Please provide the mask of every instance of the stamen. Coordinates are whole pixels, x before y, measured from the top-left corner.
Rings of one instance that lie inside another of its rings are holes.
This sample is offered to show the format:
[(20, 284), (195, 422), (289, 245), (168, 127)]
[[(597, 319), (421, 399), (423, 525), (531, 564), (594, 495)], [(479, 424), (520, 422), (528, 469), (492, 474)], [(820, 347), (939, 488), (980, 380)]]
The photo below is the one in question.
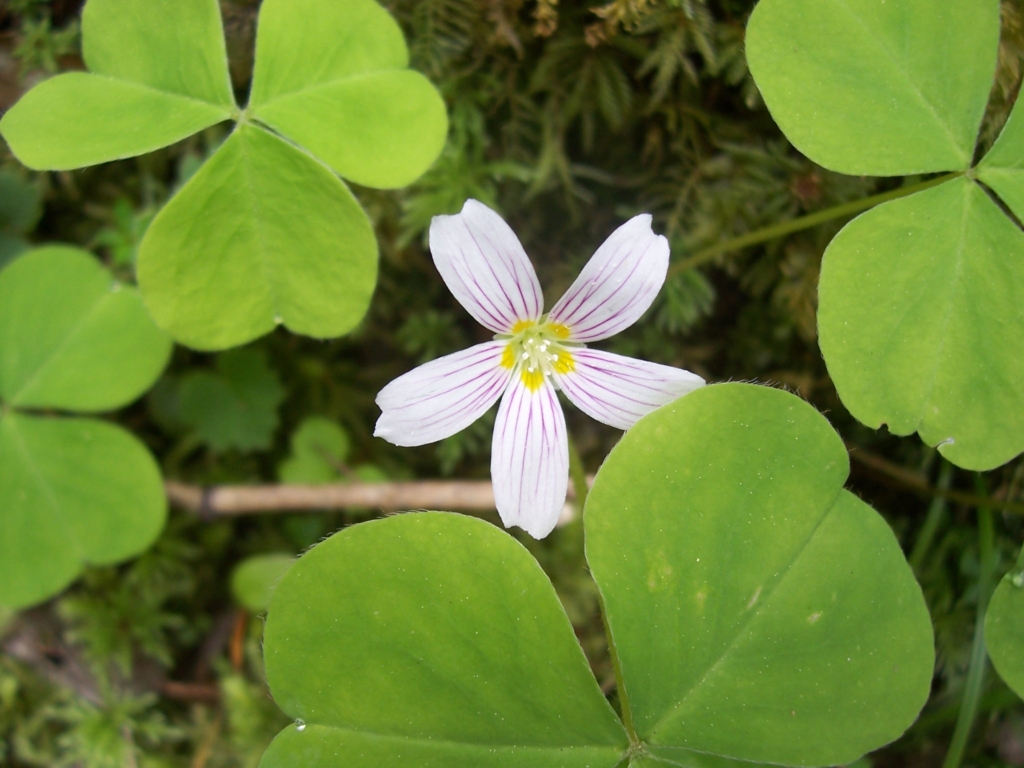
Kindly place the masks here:
[(562, 345), (562, 340), (568, 339), (571, 334), (568, 328), (559, 324), (550, 324), (544, 321), (538, 322), (531, 322), (516, 325), (502, 358), (502, 365), (509, 368), (517, 367), (523, 382), (531, 391), (536, 391), (544, 382), (555, 383), (555, 373), (564, 375), (574, 370), (575, 366), (571, 352)]

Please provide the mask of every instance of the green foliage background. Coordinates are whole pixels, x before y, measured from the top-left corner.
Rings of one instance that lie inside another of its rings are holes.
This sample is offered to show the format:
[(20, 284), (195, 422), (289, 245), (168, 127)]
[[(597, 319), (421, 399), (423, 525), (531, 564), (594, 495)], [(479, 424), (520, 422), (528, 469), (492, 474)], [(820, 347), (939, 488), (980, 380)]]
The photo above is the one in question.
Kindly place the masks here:
[[(435, 82), (447, 102), (451, 124), (448, 146), (430, 172), (401, 191), (354, 190), (372, 218), (381, 247), (381, 277), (369, 314), (353, 335), (326, 344), (278, 331), (241, 351), (212, 356), (177, 348), (171, 367), (151, 394), (116, 417), (152, 448), (167, 477), (200, 484), (276, 481), (303, 451), (293, 435), (309, 417), (326, 417), (342, 426), (348, 445), (321, 474), (383, 478), (487, 478), (491, 419), (434, 446), (402, 450), (372, 438), (376, 391), (412, 366), (488, 337), (452, 299), (434, 270), (424, 240), (431, 215), (457, 212), (468, 196), (499, 209), (523, 241), (549, 298), (560, 294), (603, 239), (628, 216), (648, 210), (671, 242), (674, 265), (664, 290), (646, 318), (610, 344), (611, 350), (695, 370), (710, 381), (755, 380), (793, 389), (827, 415), (853, 450), (851, 488), (887, 516), (923, 585), (937, 632), (938, 667), (933, 695), (920, 720), (902, 740), (872, 757), (875, 765), (938, 765), (949, 738), (964, 685), (978, 594), (979, 557), (971, 498), (980, 493), (969, 473), (952, 469), (915, 439), (898, 439), (857, 425), (837, 398), (816, 345), (815, 298), (821, 253), (844, 219), (690, 265), (688, 259), (729, 238), (923, 179), (849, 177), (825, 171), (791, 149), (768, 114), (746, 69), (742, 37), (753, 0), (615, 0), (605, 5), (549, 0), (396, 0), (385, 3), (407, 33), (413, 66)], [(252, 766), (284, 721), (265, 691), (259, 649), (262, 620), (237, 604), (230, 587), (234, 568), (251, 554), (301, 552), (331, 532), (372, 515), (371, 511), (206, 520), (176, 509), (158, 545), (127, 566), (91, 569), (63, 598), (17, 617), (0, 615), (0, 765)], [(226, 136), (221, 126), (151, 155), (73, 172), (30, 175), (0, 146), (0, 263), (27, 243), (66, 242), (94, 250), (120, 278), (130, 281), (138, 243), (155, 213)], [(0, 106), (7, 109), (24, 89), (48, 73), (78, 69), (77, 1), (9, 0), (0, 6)], [(552, 579), (600, 682), (612, 682), (594, 588), (582, 560), (582, 530), (574, 523), (540, 543), (525, 540)], [(970, 756), (974, 765), (1024, 765), (1024, 707), (994, 674), (989, 676)], [(982, 131), (984, 149), (995, 139), (1020, 88), (1024, 42), (1024, 2), (1004, 0), (999, 72)], [(234, 86), (243, 100), (251, 73), (257, 2), (222, 0)], [(594, 471), (620, 435), (570, 410), (566, 418), (589, 471)], [(1024, 464), (1020, 459), (984, 476), (982, 490), (1004, 502), (1021, 502)], [(996, 519), (998, 573), (1010, 569), (1024, 532), (1018, 511)], [(954, 491), (953, 500), (921, 491), (921, 483)]]

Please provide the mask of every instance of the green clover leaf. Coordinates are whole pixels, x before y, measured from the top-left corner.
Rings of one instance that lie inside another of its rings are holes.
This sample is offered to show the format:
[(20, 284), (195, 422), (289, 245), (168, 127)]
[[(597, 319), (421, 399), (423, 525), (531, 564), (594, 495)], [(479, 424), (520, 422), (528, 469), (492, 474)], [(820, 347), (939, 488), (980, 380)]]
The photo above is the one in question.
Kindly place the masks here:
[(257, 125), (241, 125), (152, 222), (139, 248), (138, 279), (154, 319), (182, 342), (195, 348), (220, 349), (241, 344), (284, 323), (293, 331), (320, 338), (341, 335), (353, 327), (364, 315), (376, 281), (376, 242), (368, 218), (346, 186), (323, 164)]
[(977, 166), (977, 173), (979, 180), (995, 191), (1019, 219), (1024, 215), (1024, 115), (1024, 110), (1017, 101), (1003, 129), (994, 145)]
[(154, 151), (228, 119), (238, 122), (234, 132), (206, 164), (157, 216), (139, 248), (139, 285), (155, 320), (178, 340), (197, 349), (222, 349), (246, 343), (281, 324), (298, 333), (324, 339), (347, 333), (365, 314), (376, 280), (377, 246), (368, 217), (336, 173), (364, 185), (387, 188), (405, 185), (421, 175), (441, 151), (448, 127), (444, 103), (425, 77), (407, 69), (408, 55), (401, 31), (390, 15), (372, 0), (351, 0), (341, 5), (321, 0), (264, 0), (260, 12), (251, 103), (243, 111), (235, 102), (230, 84), (220, 12), (217, 0), (89, 0), (83, 14), (83, 49), (90, 72), (58, 75), (31, 90), (0, 120), (0, 130), (19, 160), (36, 169), (71, 169)]
[(535, 768), (614, 768), (628, 745), (626, 734), (596, 683), (550, 582), (531, 555), (511, 537), (483, 521), (450, 513), (426, 513), (399, 516), (351, 527), (312, 549), (294, 564), (273, 592), (264, 637), (266, 673), (276, 700), (285, 712), (302, 722), (281, 732), (262, 760), (262, 767), (339, 765), (354, 762), (388, 768), (527, 766)]
[(420, 74), (408, 69), (408, 53), (400, 28), (385, 10), (373, 2), (326, 3), (321, 0), (278, 0), (262, 4), (256, 47), (256, 60), (249, 109), (254, 118), (308, 149), (344, 177), (362, 185), (382, 188), (403, 187), (418, 178), (439, 154), (443, 146), (446, 117), (444, 106), (432, 85)]
[(190, 372), (181, 378), (178, 394), (180, 418), (200, 440), (215, 451), (223, 451), (234, 448), (242, 451), (263, 450), (270, 448), (278, 422), (277, 410), (286, 394), (278, 377), (270, 367), (261, 351), (253, 349), (238, 349), (225, 352), (216, 359), (216, 372), (201, 370)]
[(75, 579), (85, 565), (117, 562), (144, 550), (159, 534), (167, 511), (160, 470), (146, 447), (123, 428), (94, 419), (37, 415), (32, 409), (96, 412), (120, 407), (135, 399), (155, 381), (169, 360), (171, 340), (153, 324), (136, 290), (116, 282), (88, 253), (67, 247), (47, 247), (25, 253), (0, 273), (0, 467), (0, 601), (0, 605), (19, 608), (47, 599)]
[(609, 455), (589, 495), (585, 515), (588, 563), (601, 591), (637, 733), (655, 754), (687, 766), (703, 752), (735, 759), (795, 765), (842, 765), (898, 737), (914, 720), (929, 694), (934, 659), (931, 621), (920, 590), (888, 525), (875, 511), (842, 488), (850, 467), (843, 442), (823, 417), (805, 402), (782, 391), (742, 384), (724, 384), (696, 391), (640, 421)]
[(35, 227), (42, 215), (42, 187), (37, 183), (26, 181), (18, 174), (8, 169), (0, 169), (0, 270), (20, 254), (30, 249), (30, 244), (23, 237)]
[(999, 0), (891, 0), (760, 0), (748, 23), (746, 42), (748, 64), (769, 111), (792, 144), (815, 162), (829, 169), (848, 174), (888, 176), (966, 169), (970, 164), (995, 69), (999, 34)]
[(1024, 449), (1024, 369), (1017, 353), (1024, 341), (1024, 240), (1019, 228), (988, 195), (991, 190), (1019, 217), (1024, 208), (1024, 123), (1015, 110), (989, 155), (972, 168), (978, 133), (994, 74), (999, 36), (998, 0), (899, 0), (882, 4), (872, 0), (761, 0), (746, 30), (750, 69), (774, 118), (795, 146), (825, 168), (853, 174), (897, 175), (949, 171), (958, 176), (938, 186), (876, 207), (849, 223), (827, 248), (822, 262), (818, 320), (821, 351), (842, 401), (856, 418), (875, 429), (884, 424), (898, 436), (916, 432), (956, 465), (985, 471), (1006, 462)]
[(984, 638), (988, 653), (996, 670), (1009, 687), (1020, 696), (1024, 697), (1024, 645), (1020, 642), (1024, 634), (1024, 558), (1019, 558), (1015, 568), (1006, 574), (992, 595), (985, 618), (984, 629)]
[(231, 577), (231, 591), (234, 598), (241, 606), (254, 613), (266, 612), (274, 588), (295, 561), (295, 557), (287, 553), (270, 553), (248, 557), (236, 566)]
[(833, 380), (844, 401), (858, 419), (875, 428), (884, 423), (896, 434), (918, 433), (927, 444), (936, 445), (948, 460), (965, 468), (983, 470), (1000, 465), (1024, 450), (1024, 361), (1016, 351), (1024, 348), (1024, 235), (975, 182), (962, 177), (928, 190), (878, 206), (847, 225), (830, 244), (821, 270), (818, 316), (821, 348)]
[(297, 722), (279, 734), (260, 763), (265, 768), (360, 763), (388, 768), (526, 768), (604, 768), (673, 765), (688, 768), (723, 768), (757, 761), (800, 766), (843, 764), (900, 736), (928, 698), (934, 658), (931, 624), (921, 593), (888, 525), (872, 509), (842, 489), (849, 465), (843, 443), (822, 416), (792, 394), (751, 385), (729, 384), (701, 389), (643, 418), (614, 449), (599, 473), (586, 505), (587, 560), (601, 592), (621, 673), (619, 691), (626, 718), (619, 723), (598, 689), (552, 587), (532, 557), (511, 537), (480, 520), (444, 513), (406, 514), (347, 528), (301, 557), (273, 591), (265, 634), (266, 674), (277, 703)]
[(343, 477), (343, 471), (350, 449), (350, 439), (343, 429), (335, 422), (326, 418), (314, 416), (303, 420), (291, 437), (291, 454), (277, 466), (279, 479), (284, 483), (317, 484), (334, 482)]

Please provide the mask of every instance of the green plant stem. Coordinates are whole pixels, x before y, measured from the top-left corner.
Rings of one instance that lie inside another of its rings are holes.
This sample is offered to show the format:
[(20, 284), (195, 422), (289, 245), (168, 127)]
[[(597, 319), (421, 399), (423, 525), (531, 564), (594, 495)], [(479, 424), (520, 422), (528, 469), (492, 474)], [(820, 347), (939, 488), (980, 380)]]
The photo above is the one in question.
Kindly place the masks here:
[[(914, 725), (915, 730), (919, 733), (929, 733), (956, 721), (960, 709), (959, 702), (953, 702), (922, 715)], [(979, 699), (978, 708), (978, 714), (1004, 710), (1019, 704), (1020, 698), (1014, 693), (1005, 688), (992, 690)]]
[[(908, 559), (910, 565), (915, 574), (920, 574), (926, 557), (930, 550), (936, 534), (946, 515), (947, 501), (943, 495), (936, 495), (932, 500), (925, 520), (919, 532), (913, 548)], [(942, 493), (948, 491), (951, 483), (952, 475), (952, 465), (948, 462), (942, 461), (936, 487)]]
[[(979, 545), (978, 601), (974, 636), (964, 694), (953, 735), (942, 768), (959, 768), (977, 713), (987, 669), (987, 656), (983, 632), (985, 615), (992, 592), (996, 564), (994, 542), (993, 517), (991, 509), (987, 506), (979, 506), (977, 510)], [(987, 490), (981, 476), (977, 474), (975, 481), (978, 494), (987, 497)]]
[(903, 187), (858, 200), (846, 203), (761, 229), (717, 243), (693, 254), (673, 264), (669, 271), (669, 275), (674, 275), (703, 264), (723, 253), (734, 251), (782, 237), (789, 234), (811, 228), (825, 222), (840, 218), (848, 217), (883, 203), (913, 194), (938, 185), (963, 174), (958, 171), (920, 183)]
[(571, 435), (567, 435), (568, 439), (569, 465), (569, 473), (574, 487), (576, 499), (576, 505), (581, 519), (589, 490), (585, 472), (579, 452)]

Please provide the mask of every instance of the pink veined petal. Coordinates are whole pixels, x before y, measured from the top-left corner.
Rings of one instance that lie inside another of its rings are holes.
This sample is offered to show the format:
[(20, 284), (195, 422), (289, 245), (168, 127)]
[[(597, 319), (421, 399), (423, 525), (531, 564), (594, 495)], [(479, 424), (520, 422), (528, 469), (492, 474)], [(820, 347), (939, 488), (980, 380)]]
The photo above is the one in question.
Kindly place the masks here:
[(508, 385), (511, 371), (500, 364), (506, 342), (492, 341), (429, 362), (392, 381), (378, 394), (376, 401), (382, 412), (373, 434), (400, 446), (417, 446), (441, 440), (465, 428), (481, 416), (494, 404)]
[(572, 353), (575, 369), (567, 374), (555, 374), (557, 383), (572, 403), (593, 418), (616, 428), (626, 430), (647, 413), (706, 384), (702, 378), (685, 370), (592, 349), (574, 349)]
[(549, 320), (567, 326), (574, 341), (589, 342), (609, 337), (634, 324), (650, 306), (665, 281), (669, 260), (669, 245), (665, 237), (652, 233), (650, 214), (642, 214), (631, 219), (616, 230), (600, 247), (565, 294), (549, 312)]
[(564, 416), (554, 388), (546, 381), (535, 391), (531, 391), (518, 377), (508, 388), (499, 408), (493, 437), (491, 471), (497, 509), (505, 527), (518, 526), (537, 539), (547, 536), (555, 526), (565, 501), (568, 483), (568, 444)]
[(495, 332), (508, 333), (518, 320), (538, 320), (543, 310), (543, 297), (536, 273), (516, 235), (499, 215), (477, 200), (466, 200), (461, 213), (451, 216), (436, 216), (432, 219), (429, 236), (430, 248), (435, 264), (445, 283), (457, 299), (478, 322)]

